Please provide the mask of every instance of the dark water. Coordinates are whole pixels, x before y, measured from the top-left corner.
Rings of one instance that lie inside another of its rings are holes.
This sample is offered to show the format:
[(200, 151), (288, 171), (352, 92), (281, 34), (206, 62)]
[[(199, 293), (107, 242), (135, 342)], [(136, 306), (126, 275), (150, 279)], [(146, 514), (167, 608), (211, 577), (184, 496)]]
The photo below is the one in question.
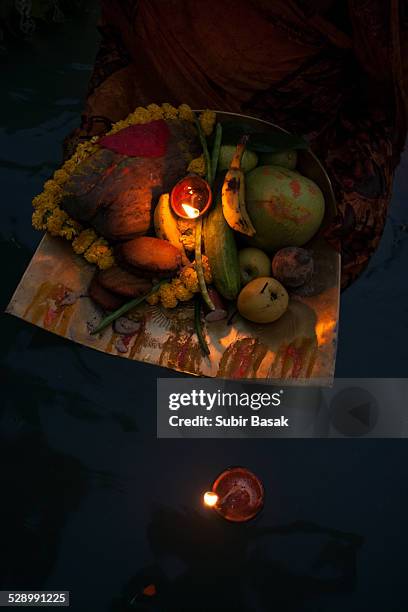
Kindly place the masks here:
[[(172, 441), (155, 439), (155, 386), (159, 368), (119, 360), (69, 343), (5, 315), (1, 320), (2, 353), (0, 477), (1, 481), (0, 528), (0, 588), (70, 589), (73, 611), (127, 610), (126, 603), (152, 582), (157, 586), (157, 597), (136, 596), (133, 609), (186, 611), (219, 610), (407, 611), (408, 601), (405, 589), (408, 497), (406, 479), (407, 446), (405, 441), (347, 440), (279, 440)], [(61, 162), (61, 139), (77, 125), (97, 44), (93, 9), (86, 20), (69, 22), (3, 60), (0, 134), (2, 306), (6, 305), (41, 237), (30, 226), (31, 198), (41, 190), (42, 183)], [(406, 274), (408, 259), (407, 207), (408, 187), (406, 157), (398, 172), (390, 214), (382, 243), (367, 273), (343, 296), (337, 369), (338, 376), (406, 376), (408, 361), (408, 293)], [(240, 527), (221, 523), (200, 508), (200, 495), (221, 469), (234, 463), (250, 467), (264, 480), (268, 502), (258, 522)]]

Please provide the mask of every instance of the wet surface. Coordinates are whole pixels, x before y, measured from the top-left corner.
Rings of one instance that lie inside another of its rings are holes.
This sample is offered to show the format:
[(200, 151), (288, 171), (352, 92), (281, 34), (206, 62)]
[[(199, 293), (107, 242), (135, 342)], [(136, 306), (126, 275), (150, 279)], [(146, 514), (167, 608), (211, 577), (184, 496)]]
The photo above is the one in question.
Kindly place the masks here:
[[(177, 376), (151, 366), (117, 359), (72, 344), (5, 315), (1, 319), (2, 346), (0, 427), (1, 431), (0, 588), (70, 589), (73, 611), (142, 609), (151, 610), (269, 610), (360, 611), (364, 609), (402, 612), (408, 605), (404, 584), (408, 496), (404, 475), (408, 452), (405, 441), (279, 440), (155, 440), (156, 376)], [(0, 171), (2, 194), (0, 249), (2, 268), (1, 301), (4, 309), (41, 237), (30, 227), (31, 199), (61, 160), (61, 141), (77, 125), (97, 44), (92, 10), (87, 22), (69, 22), (40, 41), (14, 52), (2, 66), (3, 87), (0, 138)], [(364, 276), (343, 295), (337, 368), (338, 376), (406, 376), (408, 363), (408, 287), (405, 279), (408, 260), (407, 156), (398, 172), (391, 209), (381, 246)], [(262, 479), (266, 490), (265, 507), (256, 522), (240, 526), (228, 524), (201, 507), (201, 497), (219, 472), (234, 463), (248, 467)]]

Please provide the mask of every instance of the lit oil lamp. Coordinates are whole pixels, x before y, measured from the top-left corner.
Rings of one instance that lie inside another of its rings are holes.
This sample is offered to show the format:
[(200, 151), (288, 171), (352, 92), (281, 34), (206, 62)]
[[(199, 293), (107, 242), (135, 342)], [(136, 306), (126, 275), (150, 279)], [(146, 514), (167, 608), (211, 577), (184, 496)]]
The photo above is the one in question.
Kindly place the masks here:
[(203, 501), (206, 506), (213, 509), (224, 518), (229, 521), (236, 522), (244, 522), (249, 520), (256, 516), (262, 508), (264, 501), (264, 490), (263, 485), (259, 478), (248, 469), (240, 467), (233, 467), (222, 472), (213, 483), (211, 491), (207, 491), (203, 497)]
[(210, 185), (202, 178), (195, 175), (190, 175), (179, 181), (174, 187), (170, 196), (170, 202), (172, 209), (176, 215), (185, 219), (196, 219), (206, 213), (210, 206), (212, 201), (212, 195)]

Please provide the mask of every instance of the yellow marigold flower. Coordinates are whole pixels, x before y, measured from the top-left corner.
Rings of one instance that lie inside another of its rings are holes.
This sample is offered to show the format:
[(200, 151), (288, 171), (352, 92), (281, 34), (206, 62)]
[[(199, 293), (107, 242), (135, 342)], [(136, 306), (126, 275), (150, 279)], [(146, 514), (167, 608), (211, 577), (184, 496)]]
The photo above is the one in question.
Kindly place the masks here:
[(65, 238), (66, 240), (71, 241), (77, 236), (77, 234), (76, 230), (72, 227), (68, 225), (64, 224), (61, 229), (58, 235), (61, 237)]
[(69, 176), (69, 174), (63, 169), (59, 169), (54, 172), (53, 178), (56, 183), (60, 186), (68, 180)]
[(193, 251), (195, 247), (195, 229), (196, 221), (192, 220), (177, 218), (177, 225), (180, 232), (180, 240), (187, 251)]
[(190, 300), (193, 296), (193, 293), (185, 286), (183, 282), (180, 278), (175, 278), (177, 279), (173, 279), (171, 283), (173, 287), (175, 296), (178, 300), (182, 301), (186, 301)]
[(44, 191), (44, 197), (43, 204), (44, 208), (51, 209), (55, 208), (61, 202), (62, 198), (62, 191), (56, 192), (55, 193), (46, 191), (45, 193)]
[(71, 227), (75, 230), (77, 235), (83, 230), (83, 228), (80, 223), (73, 219), (69, 217), (67, 221), (66, 220), (66, 225), (70, 226)]
[(44, 218), (44, 211), (40, 209), (37, 209), (33, 212), (32, 217), (32, 224), (33, 228), (40, 231), (42, 230), (46, 230), (46, 221)]
[(197, 293), (199, 290), (199, 285), (197, 276), (196, 272), (194, 268), (189, 266), (189, 267), (184, 268), (180, 274), (180, 278), (183, 283), (188, 291), (192, 293)]
[(98, 145), (93, 144), (90, 142), (86, 141), (78, 144), (74, 157), (76, 160), (81, 161), (85, 160), (88, 157), (94, 153), (99, 149)]
[(47, 230), (51, 235), (56, 236), (60, 235), (60, 233), (63, 227), (64, 223), (68, 218), (68, 216), (66, 212), (62, 210), (58, 207), (56, 207), (51, 214), (47, 219)]
[(155, 293), (146, 298), (146, 302), (151, 305), (156, 305), (159, 303), (160, 299), (159, 293), (157, 292), (155, 292)]
[(178, 117), (178, 113), (177, 109), (170, 104), (166, 103), (163, 103), (162, 106), (164, 117), (166, 119), (177, 119)]
[(67, 174), (71, 174), (75, 169), (77, 165), (77, 161), (75, 157), (76, 156), (73, 156), (65, 162), (62, 167), (62, 168)]
[(178, 108), (178, 115), (180, 119), (188, 121), (194, 121), (195, 116), (191, 108), (186, 104), (181, 104)]
[(113, 125), (111, 130), (106, 134), (109, 135), (114, 134), (116, 133), (127, 127), (128, 127), (129, 124), (124, 120), (120, 120)]
[(54, 209), (58, 204), (62, 196), (55, 196), (49, 192), (45, 192), (35, 197), (32, 202), (33, 207), (44, 212), (48, 210)]
[(150, 104), (147, 106), (147, 110), (148, 110), (150, 114), (151, 120), (155, 120), (162, 119), (163, 117), (163, 110), (159, 105), (155, 104)]
[(84, 255), (85, 259), (90, 263), (98, 264), (99, 260), (103, 260), (106, 256), (111, 254), (111, 250), (107, 242), (104, 238), (98, 238), (86, 251)]
[(83, 254), (92, 244), (97, 238), (96, 233), (91, 229), (86, 229), (81, 232), (77, 238), (73, 241), (72, 246), (75, 253), (79, 254)]
[(203, 176), (206, 174), (206, 164), (204, 156), (205, 155), (201, 155), (191, 161), (187, 169), (188, 172), (194, 173)]
[(101, 270), (104, 270), (109, 268), (113, 266), (115, 262), (115, 260), (114, 256), (110, 247), (108, 247), (105, 252), (100, 254), (97, 262), (96, 262), (98, 266)]
[[(205, 282), (209, 284), (213, 281), (212, 276), (208, 258), (204, 255), (202, 257), (202, 263), (204, 274)], [(195, 262), (193, 263), (194, 267), (195, 267)]]
[(45, 181), (44, 187), (44, 191), (48, 193), (48, 194), (59, 195), (61, 194), (61, 187), (52, 179)]
[(173, 308), (177, 306), (178, 301), (175, 295), (173, 287), (169, 283), (165, 283), (160, 287), (159, 292), (161, 301), (164, 307), (169, 308)]
[(191, 234), (183, 234), (179, 237), (185, 249), (186, 250), (190, 252), (194, 251), (195, 245), (195, 236), (192, 232)]
[(212, 133), (216, 119), (216, 112), (208, 110), (204, 110), (199, 117), (200, 124), (203, 131), (206, 136), (208, 136)]
[(151, 121), (151, 116), (149, 110), (146, 108), (141, 107), (137, 107), (135, 111), (134, 112), (130, 114), (128, 118), (129, 124), (142, 124), (147, 123)]
[(32, 201), (32, 206), (35, 208), (40, 208), (44, 201), (44, 195), (43, 193), (34, 197)]
[(77, 237), (82, 230), (82, 226), (76, 221), (68, 217), (63, 226), (60, 232), (60, 236), (65, 238), (70, 241)]

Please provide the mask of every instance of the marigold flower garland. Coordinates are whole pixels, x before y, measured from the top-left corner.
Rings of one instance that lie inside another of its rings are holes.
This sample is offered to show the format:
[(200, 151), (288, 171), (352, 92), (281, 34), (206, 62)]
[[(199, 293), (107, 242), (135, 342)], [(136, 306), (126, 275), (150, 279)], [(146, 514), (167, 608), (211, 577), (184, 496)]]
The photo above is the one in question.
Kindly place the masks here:
[[(97, 235), (93, 229), (83, 228), (81, 224), (71, 218), (59, 205), (61, 201), (63, 192), (62, 186), (67, 181), (77, 165), (99, 149), (98, 141), (100, 137), (96, 136), (87, 141), (79, 144), (73, 156), (64, 163), (62, 167), (54, 172), (53, 177), (44, 184), (44, 191), (35, 197), (32, 202), (34, 209), (32, 217), (32, 224), (35, 229), (48, 231), (52, 236), (59, 236), (71, 241), (74, 252), (82, 256), (89, 262), (96, 265), (101, 269), (106, 269), (112, 266), (115, 262), (112, 248), (104, 238)], [(176, 108), (167, 103), (160, 105), (151, 104), (146, 107), (139, 107), (125, 119), (114, 124), (108, 135), (116, 133), (131, 125), (141, 124), (160, 119), (179, 119), (194, 122), (194, 113), (188, 105), (183, 104)], [(204, 133), (209, 136), (213, 129), (216, 117), (213, 111), (205, 110), (199, 115), (199, 120)], [(188, 171), (203, 175), (205, 171), (205, 164), (203, 156), (190, 161)], [(182, 289), (178, 286), (178, 292), (181, 298), (185, 297)]]

